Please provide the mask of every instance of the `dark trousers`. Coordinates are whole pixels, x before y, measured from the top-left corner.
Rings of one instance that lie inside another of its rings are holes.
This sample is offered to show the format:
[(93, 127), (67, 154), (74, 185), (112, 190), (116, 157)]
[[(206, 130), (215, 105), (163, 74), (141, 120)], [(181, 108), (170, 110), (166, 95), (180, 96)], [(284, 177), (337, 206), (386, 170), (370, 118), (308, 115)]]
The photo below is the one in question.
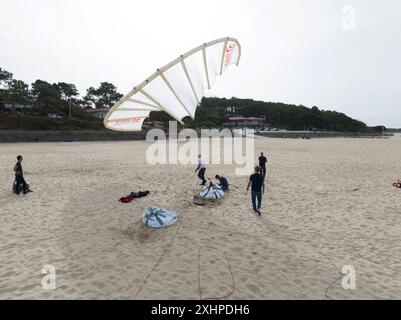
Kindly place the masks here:
[(22, 183), (23, 187), (23, 193), (25, 194), (27, 191), (27, 184), (24, 179), (22, 175), (16, 175), (16, 191), (15, 189), (17, 196), (20, 192), (20, 186)]
[(202, 181), (202, 184), (206, 184), (207, 180), (206, 182), (205, 176), (206, 168), (202, 168), (202, 170), (201, 168), (198, 174), (199, 179), (203, 180)]
[(266, 177), (266, 173), (267, 171), (266, 166), (260, 166), (261, 170), (260, 173), (263, 177), (264, 179)]
[(251, 195), (252, 199), (253, 210), (259, 210), (261, 208), (262, 204), (262, 192), (252, 191)]

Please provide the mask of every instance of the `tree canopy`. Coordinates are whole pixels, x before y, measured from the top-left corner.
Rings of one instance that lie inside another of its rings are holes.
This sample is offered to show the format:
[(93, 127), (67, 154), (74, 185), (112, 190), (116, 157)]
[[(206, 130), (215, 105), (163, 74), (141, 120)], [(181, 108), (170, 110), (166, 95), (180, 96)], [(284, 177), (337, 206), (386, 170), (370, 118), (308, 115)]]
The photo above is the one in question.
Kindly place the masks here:
[[(220, 98), (204, 98), (197, 110), (195, 120), (188, 118), (184, 119), (186, 126), (194, 128), (223, 126), (231, 116), (255, 117), (264, 117), (266, 123), (277, 128), (292, 130), (302, 130), (313, 128), (318, 130), (351, 132), (384, 131), (385, 127), (368, 128), (365, 123), (351, 118), (340, 112), (323, 110), (316, 106), (310, 108), (300, 105), (292, 105), (276, 102), (266, 102), (249, 99), (239, 99), (234, 97), (230, 99)], [(95, 121), (94, 117), (86, 113), (83, 109), (90, 108), (111, 108), (122, 96), (114, 84), (102, 81), (98, 87), (91, 87), (86, 90), (86, 95), (81, 97), (75, 85), (63, 82), (51, 83), (41, 80), (37, 80), (30, 85), (14, 78), (11, 72), (0, 68), (0, 111), (5, 112), (5, 104), (14, 105), (27, 105), (31, 106), (17, 111), (23, 113), (35, 116), (45, 116), (49, 113), (55, 113), (68, 119), (69, 113), (69, 108), (72, 107), (74, 120)], [(150, 119), (166, 122), (172, 118), (164, 112), (152, 112)]]
[(87, 93), (84, 99), (85, 103), (89, 106), (93, 106), (96, 108), (111, 108), (119, 99), (123, 97), (123, 95), (117, 92), (117, 88), (112, 83), (106, 82), (102, 82), (98, 88), (91, 87), (87, 89)]
[(233, 98), (229, 99), (213, 98), (203, 98), (201, 105), (198, 109), (195, 121), (189, 121), (192, 126), (201, 126), (209, 123), (213, 125), (226, 123), (229, 116), (258, 117), (258, 118), (265, 117), (266, 123), (274, 127), (291, 130), (303, 130), (313, 128), (319, 130), (351, 132), (366, 131), (368, 128), (366, 124), (360, 121), (351, 118), (342, 113), (322, 110), (315, 106), (310, 108), (300, 105), (290, 105), (282, 103), (257, 101), (249, 99), (243, 99)]
[(75, 84), (63, 82), (53, 83), (38, 79), (30, 85), (14, 78), (12, 73), (0, 67), (0, 111), (5, 111), (5, 105), (13, 105), (15, 110), (8, 110), (10, 111), (38, 116), (45, 116), (49, 113), (54, 113), (62, 117), (69, 117), (71, 107), (73, 117), (78, 119), (85, 120), (94, 118), (83, 111), (87, 108), (109, 108), (115, 104), (122, 96), (117, 90), (116, 86), (108, 82), (102, 82), (98, 88), (91, 87), (87, 89), (87, 93), (84, 97), (80, 97), (80, 94)]

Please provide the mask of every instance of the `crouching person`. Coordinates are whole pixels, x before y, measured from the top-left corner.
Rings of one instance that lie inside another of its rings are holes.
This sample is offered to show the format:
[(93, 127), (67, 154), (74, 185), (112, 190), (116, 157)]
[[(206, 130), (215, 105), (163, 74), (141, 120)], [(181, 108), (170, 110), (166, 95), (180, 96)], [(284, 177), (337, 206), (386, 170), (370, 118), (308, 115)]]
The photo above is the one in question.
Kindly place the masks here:
[(224, 192), (228, 192), (229, 190), (229, 185), (228, 180), (224, 177), (222, 177), (218, 175), (217, 174), (215, 178), (219, 181), (219, 185), (222, 189)]

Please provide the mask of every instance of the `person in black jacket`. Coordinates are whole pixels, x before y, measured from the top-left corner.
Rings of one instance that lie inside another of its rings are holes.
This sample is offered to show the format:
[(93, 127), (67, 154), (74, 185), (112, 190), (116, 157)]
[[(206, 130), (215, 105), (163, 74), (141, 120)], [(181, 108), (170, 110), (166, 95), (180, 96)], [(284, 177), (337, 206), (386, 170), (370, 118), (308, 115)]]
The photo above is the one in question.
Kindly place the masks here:
[(267, 157), (263, 154), (265, 153), (261, 153), (261, 156), (259, 158), (259, 166), (261, 170), (260, 173), (263, 177), (264, 178), (266, 177), (267, 169), (266, 170), (266, 165), (268, 161)]
[(229, 185), (228, 180), (224, 177), (217, 175), (214, 177), (219, 181), (219, 185), (222, 189), (225, 192), (229, 191)]
[(24, 178), (23, 173), (22, 164), (23, 158), (20, 154), (17, 158), (18, 161), (17, 162), (14, 168), (15, 176), (15, 187), (14, 191), (18, 196), (20, 192), (20, 187), (21, 183), (23, 186), (22, 192), (25, 194), (29, 192), (33, 192), (29, 189), (29, 185), (26, 182)]

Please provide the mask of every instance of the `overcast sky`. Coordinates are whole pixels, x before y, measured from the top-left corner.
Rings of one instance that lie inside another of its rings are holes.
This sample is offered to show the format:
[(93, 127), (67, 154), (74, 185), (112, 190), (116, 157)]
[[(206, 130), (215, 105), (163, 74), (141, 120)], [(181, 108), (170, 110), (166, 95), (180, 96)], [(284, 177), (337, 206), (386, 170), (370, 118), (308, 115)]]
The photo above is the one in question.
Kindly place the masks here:
[(103, 81), (113, 82), (124, 95), (158, 68), (185, 52), (205, 42), (227, 36), (235, 37), (242, 43), (243, 55), (239, 68), (233, 68), (218, 81), (210, 94), (214, 96), (247, 98), (307, 105), (343, 112), (370, 125), (383, 124), (390, 127), (401, 127), (401, 0), (395, 0), (214, 0), (142, 0), (0, 0), (0, 66), (14, 73), (14, 77), (30, 83), (37, 79), (53, 82), (63, 81), (76, 84), (82, 95), (89, 86), (96, 86)]

